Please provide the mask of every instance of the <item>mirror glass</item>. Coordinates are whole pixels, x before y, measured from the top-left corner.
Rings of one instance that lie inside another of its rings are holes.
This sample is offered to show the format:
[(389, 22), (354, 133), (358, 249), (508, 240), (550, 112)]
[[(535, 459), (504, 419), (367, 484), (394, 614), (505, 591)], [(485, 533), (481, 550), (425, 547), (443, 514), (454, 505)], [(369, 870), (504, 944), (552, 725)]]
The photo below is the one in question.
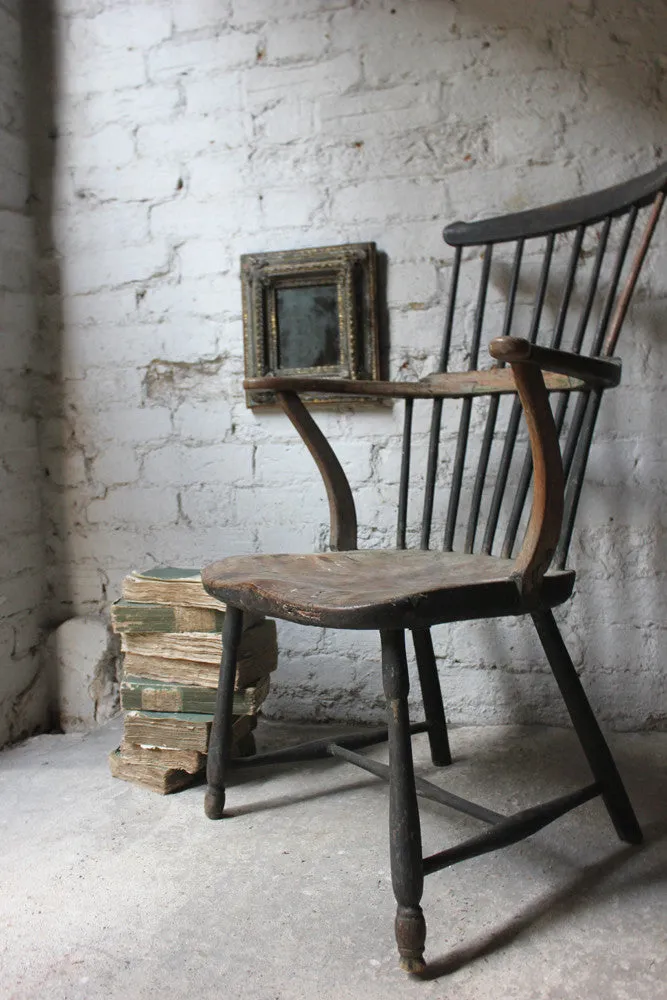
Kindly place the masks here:
[(338, 304), (338, 291), (336, 283), (289, 288), (276, 288), (276, 302), (278, 345), (278, 365), (280, 369), (298, 369), (340, 365), (340, 342)]

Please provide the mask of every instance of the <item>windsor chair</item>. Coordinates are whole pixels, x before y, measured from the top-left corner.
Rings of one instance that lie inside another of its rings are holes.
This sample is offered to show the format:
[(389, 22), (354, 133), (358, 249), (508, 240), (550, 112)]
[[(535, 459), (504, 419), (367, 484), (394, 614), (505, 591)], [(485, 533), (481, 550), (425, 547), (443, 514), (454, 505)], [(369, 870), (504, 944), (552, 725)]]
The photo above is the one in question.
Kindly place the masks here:
[[(426, 929), (420, 903), (425, 875), (525, 838), (591, 798), (601, 796), (620, 839), (640, 843), (642, 834), (613, 759), (584, 692), (551, 610), (569, 598), (575, 578), (566, 561), (593, 433), (604, 390), (620, 382), (620, 362), (612, 357), (667, 190), (667, 163), (648, 174), (600, 192), (536, 210), (445, 228), (445, 241), (454, 248), (444, 334), (437, 372), (418, 382), (371, 382), (309, 378), (266, 377), (247, 380), (246, 389), (271, 389), (308, 447), (324, 480), (330, 506), (332, 551), (310, 555), (255, 555), (222, 559), (202, 571), (205, 589), (227, 604), (217, 705), (209, 749), (205, 811), (212, 820), (223, 816), (236, 658), (244, 611), (313, 626), (379, 630), (388, 727), (332, 741), (324, 740), (232, 762), (235, 768), (335, 756), (390, 780), (390, 859), (397, 908), (395, 931), (402, 968), (421, 972)], [(468, 619), (530, 615), (592, 772), (592, 783), (563, 796), (506, 817), (462, 798), (414, 775), (410, 734), (427, 732), (434, 765), (452, 763), (430, 626)], [(404, 423), (395, 548), (358, 550), (355, 506), (349, 485), (332, 449), (298, 394), (309, 392), (376, 396), (404, 400)], [(417, 795), (426, 796), (489, 824), (489, 830), (428, 857), (422, 857)], [(443, 405), (460, 409), (446, 505), (438, 505), (443, 446)], [(411, 725), (408, 709), (409, 682), (405, 646), (405, 630), (412, 633), (426, 720)], [(421, 400), (432, 408), (423, 479), (412, 471), (413, 457), (422, 445), (413, 432), (413, 409)], [(468, 309), (462, 276), (466, 267), (479, 273), (474, 309)], [(388, 767), (358, 751), (386, 739), (390, 742)], [(483, 336), (492, 338), (488, 348), (496, 363), (490, 370), (477, 371)], [(450, 357), (461, 358), (461, 341), (469, 370), (448, 372)], [(443, 542), (441, 552), (430, 549), (436, 529)], [(410, 486), (416, 485), (421, 503), (409, 502)], [(415, 507), (419, 516), (415, 527), (408, 516)]]

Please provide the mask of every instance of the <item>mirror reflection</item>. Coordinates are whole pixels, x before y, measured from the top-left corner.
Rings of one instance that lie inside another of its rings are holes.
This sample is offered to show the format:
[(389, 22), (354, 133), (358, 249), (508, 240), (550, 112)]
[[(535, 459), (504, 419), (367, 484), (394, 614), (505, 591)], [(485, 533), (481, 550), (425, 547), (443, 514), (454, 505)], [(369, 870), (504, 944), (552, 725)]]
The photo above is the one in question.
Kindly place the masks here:
[(336, 284), (324, 284), (289, 288), (276, 288), (276, 312), (278, 340), (278, 365), (280, 369), (299, 369), (340, 365), (340, 327), (338, 309), (338, 292)]

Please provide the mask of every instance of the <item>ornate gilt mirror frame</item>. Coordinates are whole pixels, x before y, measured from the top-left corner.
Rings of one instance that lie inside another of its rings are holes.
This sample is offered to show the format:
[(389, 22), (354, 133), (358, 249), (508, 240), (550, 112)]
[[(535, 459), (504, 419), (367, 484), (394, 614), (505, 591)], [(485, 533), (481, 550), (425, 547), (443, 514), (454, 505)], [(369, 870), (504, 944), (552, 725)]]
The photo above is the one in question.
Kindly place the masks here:
[[(377, 304), (377, 268), (375, 243), (364, 243), (337, 246), (241, 255), (245, 365), (246, 378), (267, 375), (310, 375), (356, 379), (378, 379), (380, 367)], [(275, 403), (271, 392), (246, 393), (247, 405), (253, 407)]]

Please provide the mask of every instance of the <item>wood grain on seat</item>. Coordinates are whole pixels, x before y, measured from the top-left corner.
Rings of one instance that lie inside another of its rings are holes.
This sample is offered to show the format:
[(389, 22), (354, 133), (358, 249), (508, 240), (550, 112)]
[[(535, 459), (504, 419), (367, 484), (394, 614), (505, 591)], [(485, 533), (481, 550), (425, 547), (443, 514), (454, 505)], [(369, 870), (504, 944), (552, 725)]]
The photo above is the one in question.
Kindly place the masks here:
[[(516, 565), (514, 560), (491, 556), (417, 550), (358, 550), (354, 551), (301, 555), (282, 554), (230, 557), (206, 567), (201, 574), (206, 590), (217, 598), (242, 609), (305, 624), (345, 628), (401, 628), (422, 626), (484, 615), (500, 616), (524, 613), (527, 609), (514, 576)], [(560, 571), (544, 576), (537, 597), (540, 607), (551, 607), (567, 599), (573, 588), (574, 572)]]

